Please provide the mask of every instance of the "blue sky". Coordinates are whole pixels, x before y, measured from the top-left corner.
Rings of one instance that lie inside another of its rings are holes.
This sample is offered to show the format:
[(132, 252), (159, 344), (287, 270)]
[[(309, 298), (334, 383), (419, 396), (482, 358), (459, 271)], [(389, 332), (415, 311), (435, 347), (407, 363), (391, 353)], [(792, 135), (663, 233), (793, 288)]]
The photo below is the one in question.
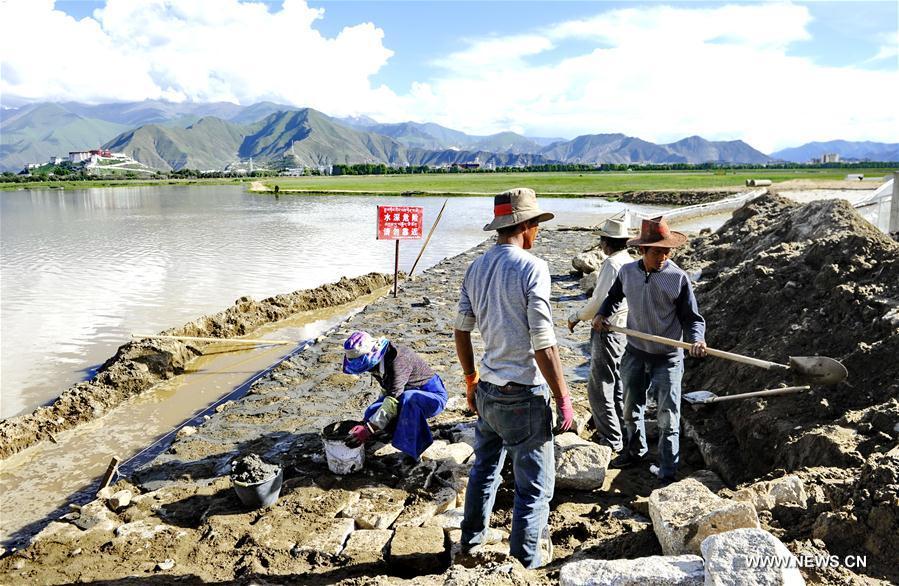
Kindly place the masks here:
[[(108, 0), (98, 1), (8, 0), (2, 7), (5, 22), (20, 20), (23, 25), (0, 39), (4, 57), (0, 93), (29, 100), (131, 101), (144, 98), (250, 103), (264, 99), (316, 108), (333, 115), (366, 114), (382, 121), (432, 121), (477, 134), (511, 130), (536, 135), (569, 137), (592, 132), (621, 132), (654, 141), (676, 140), (692, 133), (715, 139), (744, 139), (768, 149), (808, 140), (847, 139), (899, 140), (895, 106), (883, 95), (899, 93), (898, 2), (366, 2), (276, 1), (260, 6), (238, 0)], [(90, 76), (44, 66), (48, 58), (71, 51), (74, 46), (107, 55), (118, 76)]]

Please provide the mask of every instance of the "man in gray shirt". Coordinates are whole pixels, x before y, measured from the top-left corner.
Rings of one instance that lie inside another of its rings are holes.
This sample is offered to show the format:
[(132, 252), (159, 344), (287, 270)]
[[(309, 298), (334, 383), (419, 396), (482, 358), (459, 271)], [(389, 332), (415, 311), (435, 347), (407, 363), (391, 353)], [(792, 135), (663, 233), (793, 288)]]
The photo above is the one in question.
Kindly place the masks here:
[[(463, 281), (454, 332), (458, 358), (465, 377), (469, 407), (479, 416), (476, 428), (475, 463), (471, 470), (465, 500), (461, 542), (463, 553), (489, 541), (489, 521), (506, 453), (513, 459), (515, 491), (509, 552), (528, 568), (540, 567), (552, 560), (548, 526), (549, 504), (553, 494), (555, 477), (550, 390), (559, 409), (559, 428), (570, 430), (573, 417), (570, 394), (563, 378), (550, 307), (550, 276), (547, 263), (528, 252), (536, 239), (539, 223), (553, 218), (553, 214), (539, 210), (534, 190), (518, 187), (494, 197), (494, 220), (483, 229), (498, 232), (497, 243), (469, 266)], [(477, 325), (485, 347), (479, 371), (475, 365), (470, 333)]]

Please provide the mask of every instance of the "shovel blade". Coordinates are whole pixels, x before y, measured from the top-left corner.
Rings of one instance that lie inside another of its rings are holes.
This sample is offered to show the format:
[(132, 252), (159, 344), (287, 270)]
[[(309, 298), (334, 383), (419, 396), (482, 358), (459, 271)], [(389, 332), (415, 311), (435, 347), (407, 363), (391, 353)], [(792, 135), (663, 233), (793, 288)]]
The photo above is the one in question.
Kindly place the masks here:
[(682, 395), (682, 399), (692, 405), (699, 405), (708, 403), (717, 398), (716, 394), (706, 390), (701, 390), (687, 393)]
[(841, 382), (847, 378), (848, 372), (844, 365), (832, 358), (820, 356), (801, 356), (797, 357), (790, 357), (789, 362), (789, 368), (796, 376), (807, 382), (820, 385), (832, 385)]

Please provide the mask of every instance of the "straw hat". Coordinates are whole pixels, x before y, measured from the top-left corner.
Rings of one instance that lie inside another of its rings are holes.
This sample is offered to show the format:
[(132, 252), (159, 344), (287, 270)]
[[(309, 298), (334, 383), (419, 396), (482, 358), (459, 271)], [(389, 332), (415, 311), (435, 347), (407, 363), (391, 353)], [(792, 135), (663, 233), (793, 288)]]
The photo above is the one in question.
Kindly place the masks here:
[(542, 211), (538, 206), (536, 193), (531, 188), (513, 188), (494, 197), (494, 220), (484, 227), (484, 231), (491, 231), (513, 226), (534, 219), (540, 222), (548, 221), (554, 218), (554, 214)]
[(661, 216), (650, 219), (643, 219), (641, 223), (641, 230), (638, 238), (627, 241), (627, 246), (650, 246), (672, 248), (681, 246), (687, 242), (687, 236), (680, 232), (670, 230), (667, 221)]
[(626, 211), (621, 214), (608, 218), (598, 232), (599, 235), (609, 238), (621, 239), (630, 237), (628, 228), (629, 218)]

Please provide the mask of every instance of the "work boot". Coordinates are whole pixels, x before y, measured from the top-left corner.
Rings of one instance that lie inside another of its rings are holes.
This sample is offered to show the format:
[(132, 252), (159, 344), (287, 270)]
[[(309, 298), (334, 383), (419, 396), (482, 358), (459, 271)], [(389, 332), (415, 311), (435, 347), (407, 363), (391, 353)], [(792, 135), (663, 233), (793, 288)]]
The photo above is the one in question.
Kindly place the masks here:
[(626, 452), (621, 453), (609, 463), (609, 467), (621, 469), (628, 468), (641, 463), (643, 461), (643, 457), (633, 455)]

